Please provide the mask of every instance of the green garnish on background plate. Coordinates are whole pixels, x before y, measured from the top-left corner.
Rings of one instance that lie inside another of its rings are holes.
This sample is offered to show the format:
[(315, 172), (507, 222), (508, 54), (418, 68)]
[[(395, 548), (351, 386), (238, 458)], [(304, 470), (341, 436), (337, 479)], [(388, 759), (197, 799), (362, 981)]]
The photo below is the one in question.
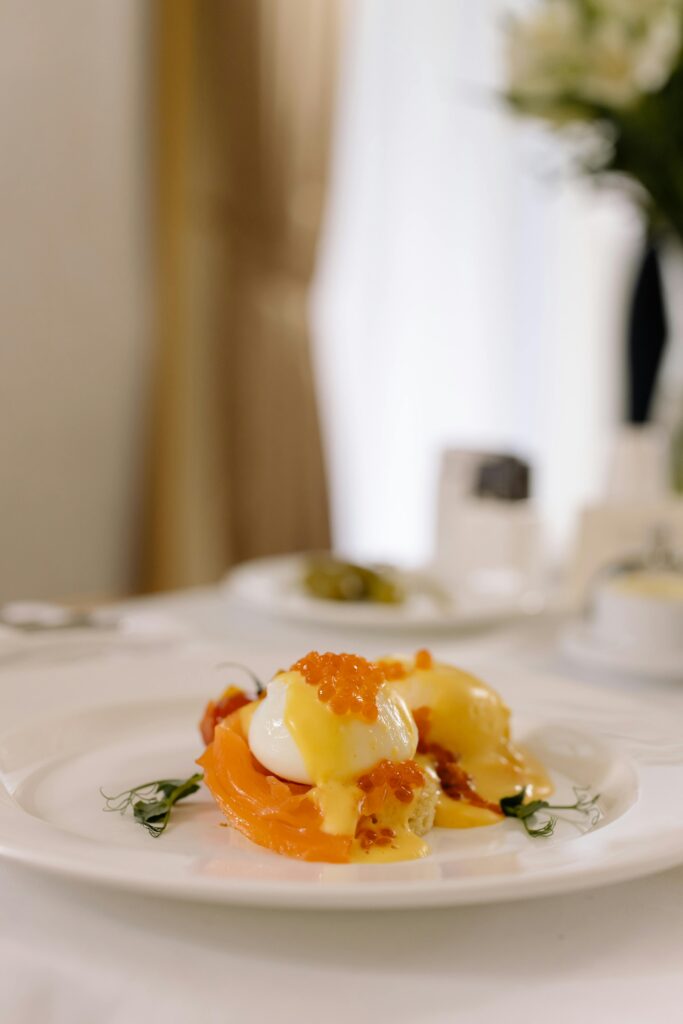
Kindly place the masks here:
[(320, 599), (344, 602), (365, 602), (383, 604), (401, 604), (405, 599), (405, 591), (397, 580), (395, 571), (389, 568), (372, 568), (336, 559), (330, 556), (321, 555), (309, 558), (306, 563), (303, 579), (304, 588), (313, 596)]

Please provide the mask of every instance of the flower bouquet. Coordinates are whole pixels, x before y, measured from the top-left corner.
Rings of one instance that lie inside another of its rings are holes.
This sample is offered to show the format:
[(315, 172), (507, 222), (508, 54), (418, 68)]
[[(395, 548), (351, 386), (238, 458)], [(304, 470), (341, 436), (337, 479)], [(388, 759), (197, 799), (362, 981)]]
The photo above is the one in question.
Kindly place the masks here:
[(511, 19), (507, 40), (509, 99), (517, 110), (544, 119), (559, 127), (590, 126), (597, 144), (591, 148), (584, 167), (592, 173), (625, 175), (634, 182), (652, 223), (666, 225), (683, 239), (683, 0), (541, 0), (528, 16)]
[(525, 13), (511, 18), (506, 38), (508, 100), (517, 111), (542, 120), (582, 144), (576, 148), (583, 171), (626, 186), (641, 204), (649, 227), (646, 246), (634, 289), (629, 332), (630, 393), (628, 418), (636, 424), (647, 421), (667, 335), (667, 318), (658, 257), (663, 239), (676, 239), (679, 250), (683, 239), (683, 0), (538, 0)]

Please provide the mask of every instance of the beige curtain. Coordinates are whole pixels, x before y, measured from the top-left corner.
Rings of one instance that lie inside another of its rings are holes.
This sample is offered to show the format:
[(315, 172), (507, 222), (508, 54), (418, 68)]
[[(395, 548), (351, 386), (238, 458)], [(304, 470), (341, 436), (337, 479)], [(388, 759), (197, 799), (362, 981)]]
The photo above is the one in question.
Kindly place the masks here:
[(158, 345), (142, 581), (144, 589), (179, 587), (216, 579), (235, 560), (329, 544), (326, 492), (310, 363), (306, 308), (324, 192), (335, 69), (343, 0), (159, 0), (152, 29), (156, 49), (155, 134), (158, 292)]

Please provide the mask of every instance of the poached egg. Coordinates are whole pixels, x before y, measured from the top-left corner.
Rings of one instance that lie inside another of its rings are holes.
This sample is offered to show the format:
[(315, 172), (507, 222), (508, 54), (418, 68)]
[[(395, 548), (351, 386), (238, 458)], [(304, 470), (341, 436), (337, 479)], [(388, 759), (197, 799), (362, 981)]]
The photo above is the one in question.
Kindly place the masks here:
[(248, 744), (253, 755), (270, 772), (288, 781), (317, 786), (332, 782), (345, 782), (368, 770), (382, 760), (401, 761), (412, 759), (417, 750), (418, 734), (414, 720), (402, 696), (387, 683), (380, 686), (376, 695), (377, 716), (372, 722), (355, 715), (339, 715), (320, 699), (315, 686), (310, 685), (298, 670), (277, 674), (268, 685), (266, 695), (255, 708), (248, 728)]
[[(477, 677), (455, 667), (432, 661), (431, 656), (423, 652), (427, 657), (386, 659), (385, 663), (394, 666), (392, 686), (404, 700), (419, 725), (420, 739), (418, 761), (423, 756), (433, 762), (433, 753), (449, 752), (472, 780), (478, 794), (495, 805), (503, 797), (525, 787), (529, 798), (543, 798), (552, 792), (553, 786), (541, 764), (528, 752), (512, 743), (510, 725), (510, 710), (497, 692)], [(470, 827), (494, 823), (500, 819), (488, 809), (470, 806), (466, 801), (451, 799), (442, 791), (437, 809), (435, 824), (442, 827)]]

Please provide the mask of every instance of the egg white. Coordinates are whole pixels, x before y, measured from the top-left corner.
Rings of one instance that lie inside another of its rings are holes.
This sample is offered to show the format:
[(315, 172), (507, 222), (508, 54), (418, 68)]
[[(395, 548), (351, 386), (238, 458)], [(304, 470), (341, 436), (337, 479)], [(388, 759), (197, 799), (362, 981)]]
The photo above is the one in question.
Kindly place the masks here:
[(287, 683), (284, 678), (276, 677), (268, 684), (266, 696), (259, 704), (253, 714), (249, 728), (248, 741), (251, 752), (265, 768), (282, 778), (294, 782), (313, 784), (301, 753), (285, 721), (285, 712), (287, 696)]
[(382, 687), (377, 696), (378, 718), (373, 723), (351, 716), (338, 716), (321, 704), (321, 712), (325, 717), (325, 725), (333, 730), (332, 739), (339, 740), (339, 762), (330, 766), (328, 757), (324, 766), (317, 770), (311, 752), (313, 744), (309, 743), (307, 751), (299, 747), (287, 723), (287, 709), (288, 687), (294, 683), (299, 686), (303, 681), (298, 672), (280, 674), (269, 683), (266, 695), (253, 714), (248, 733), (249, 747), (256, 758), (268, 770), (288, 781), (316, 785), (334, 778), (345, 780), (368, 770), (380, 760), (405, 760), (414, 757), (417, 745), (417, 729), (402, 697), (388, 686)]

